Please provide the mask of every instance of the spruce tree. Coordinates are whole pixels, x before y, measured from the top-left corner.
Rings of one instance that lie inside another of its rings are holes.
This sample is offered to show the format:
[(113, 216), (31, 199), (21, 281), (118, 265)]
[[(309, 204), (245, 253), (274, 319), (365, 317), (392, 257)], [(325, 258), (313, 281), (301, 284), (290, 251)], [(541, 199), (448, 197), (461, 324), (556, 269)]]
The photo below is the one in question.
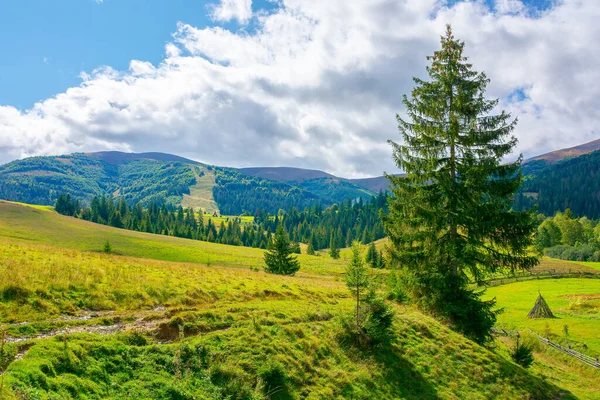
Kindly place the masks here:
[(389, 199), (389, 214), (384, 219), (386, 230), (391, 242), (390, 255), (393, 262), (404, 269), (410, 296), (422, 307), (446, 319), (459, 331), (482, 344), (490, 338), (490, 331), (496, 319), (493, 301), (481, 301), (481, 293), (470, 290), (468, 285), (471, 281), (481, 283), (486, 274), (502, 270), (531, 269), (539, 260), (527, 252), (536, 226), (533, 212), (515, 212), (510, 208), (513, 198), (522, 181), (520, 156), (515, 162), (502, 164), (503, 157), (510, 154), (517, 142), (511, 134), (517, 122), (508, 113), (491, 114), (499, 101), (486, 99), (484, 95), (489, 81), (485, 74), (474, 71), (463, 55), (464, 43), (455, 39), (449, 25), (438, 52), (427, 58), (432, 63), (427, 68), (429, 80), (414, 79), (415, 84), (410, 101), (405, 95), (403, 100), (407, 113), (407, 120), (397, 116), (403, 144), (391, 142), (396, 165), (406, 173), (406, 178), (388, 175), (394, 196)]
[(286, 232), (284, 230), (282, 225), (280, 224), (277, 228), (274, 236), (269, 245), (269, 249), (264, 253), (265, 271), (274, 274), (293, 275), (301, 268), (297, 257), (293, 255), (293, 247)]
[(365, 298), (368, 292), (370, 285), (370, 278), (367, 270), (364, 264), (361, 254), (360, 242), (356, 241), (352, 243), (352, 258), (346, 269), (345, 281), (348, 288), (351, 292), (354, 298), (355, 304), (355, 324), (357, 332), (362, 330), (361, 329), (362, 322), (360, 313), (361, 309), (361, 303)]
[(334, 259), (339, 259), (340, 257), (340, 251), (338, 245), (337, 239), (333, 232), (332, 231), (330, 238), (330, 246), (329, 255)]
[(312, 242), (312, 240), (309, 240), (307, 248), (307, 250), (306, 254), (311, 255), (315, 255), (315, 251)]
[(371, 242), (368, 248), (365, 260), (372, 268), (378, 268), (378, 253), (374, 242)]

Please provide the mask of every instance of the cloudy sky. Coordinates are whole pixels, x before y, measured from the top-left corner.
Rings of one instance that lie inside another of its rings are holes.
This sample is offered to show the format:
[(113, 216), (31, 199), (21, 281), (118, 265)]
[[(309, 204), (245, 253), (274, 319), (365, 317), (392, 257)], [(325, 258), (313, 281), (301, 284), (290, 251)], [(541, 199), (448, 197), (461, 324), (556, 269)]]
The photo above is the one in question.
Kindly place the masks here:
[(519, 149), (526, 157), (596, 139), (600, 134), (600, 0), (494, 0), (464, 1), (422, 0), (217, 0), (213, 1), (67, 0), (56, 2), (25, 0), (3, 2), (0, 12), (0, 163), (28, 156), (107, 150), (168, 152), (212, 164), (231, 166), (291, 166), (320, 169), (346, 177), (372, 176), (395, 171), (387, 139), (399, 140), (394, 114), (403, 114), (402, 96), (413, 88), (412, 76), (425, 78), (426, 56), (437, 50), (446, 23), (451, 23), (456, 36), (466, 42), (466, 52), (476, 70), (485, 71), (491, 80), (487, 96), (500, 99), (501, 106), (518, 118)]

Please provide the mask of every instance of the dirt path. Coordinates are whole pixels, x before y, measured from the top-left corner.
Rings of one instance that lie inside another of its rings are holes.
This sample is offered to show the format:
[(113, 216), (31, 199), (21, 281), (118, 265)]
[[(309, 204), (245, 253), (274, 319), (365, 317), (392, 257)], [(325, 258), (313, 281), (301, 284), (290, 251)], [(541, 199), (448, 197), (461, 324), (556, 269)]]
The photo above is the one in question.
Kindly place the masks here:
[(77, 333), (110, 334), (121, 332), (134, 331), (151, 331), (157, 329), (160, 324), (168, 321), (167, 319), (163, 319), (147, 321), (143, 319), (139, 319), (134, 322), (128, 323), (118, 323), (111, 325), (86, 325), (60, 328), (44, 333), (27, 337), (19, 337), (7, 336), (4, 340), (8, 343), (18, 343), (33, 340), (48, 338), (61, 335), (67, 335)]

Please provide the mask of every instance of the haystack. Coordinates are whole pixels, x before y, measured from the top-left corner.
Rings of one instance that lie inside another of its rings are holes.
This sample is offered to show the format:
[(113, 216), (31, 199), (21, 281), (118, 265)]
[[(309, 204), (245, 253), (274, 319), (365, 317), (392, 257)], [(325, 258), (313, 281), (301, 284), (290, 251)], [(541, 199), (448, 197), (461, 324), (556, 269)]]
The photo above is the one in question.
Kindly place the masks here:
[(551, 310), (546, 302), (540, 293), (538, 297), (534, 306), (527, 316), (529, 318), (535, 319), (540, 318), (555, 318)]

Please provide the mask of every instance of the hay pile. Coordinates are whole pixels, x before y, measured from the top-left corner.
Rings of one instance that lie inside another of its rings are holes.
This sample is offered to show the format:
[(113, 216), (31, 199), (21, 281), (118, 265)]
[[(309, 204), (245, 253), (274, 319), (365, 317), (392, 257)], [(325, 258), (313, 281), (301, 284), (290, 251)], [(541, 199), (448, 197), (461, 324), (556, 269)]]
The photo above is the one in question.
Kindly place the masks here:
[(533, 308), (526, 317), (534, 319), (543, 318), (555, 318), (551, 310), (546, 302), (540, 293)]

